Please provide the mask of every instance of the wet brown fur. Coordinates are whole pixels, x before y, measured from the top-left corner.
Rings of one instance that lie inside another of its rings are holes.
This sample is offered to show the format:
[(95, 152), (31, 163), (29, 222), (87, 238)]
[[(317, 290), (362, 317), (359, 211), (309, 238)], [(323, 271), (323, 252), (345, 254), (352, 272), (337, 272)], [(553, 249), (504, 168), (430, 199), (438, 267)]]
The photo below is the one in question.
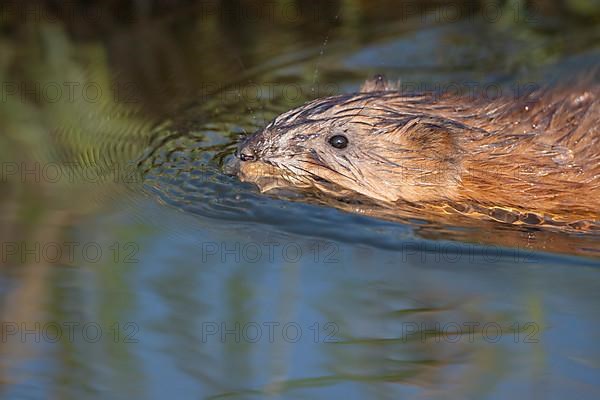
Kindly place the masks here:
[[(251, 154), (255, 159), (240, 164), (241, 179), (255, 182), (264, 190), (282, 186), (309, 187), (339, 197), (358, 193), (392, 208), (402, 202), (417, 203), (434, 207), (450, 204), (457, 210), (472, 209), (502, 209), (500, 220), (514, 223), (514, 215), (532, 213), (559, 223), (600, 220), (600, 86), (591, 79), (553, 89), (541, 90), (518, 99), (510, 96), (492, 100), (472, 97), (429, 94), (405, 94), (379, 77), (363, 85), (360, 93), (318, 99), (279, 116), (264, 129), (250, 137), (240, 145), (239, 152)], [(350, 144), (344, 149), (334, 149), (326, 140), (336, 134), (347, 135)]]

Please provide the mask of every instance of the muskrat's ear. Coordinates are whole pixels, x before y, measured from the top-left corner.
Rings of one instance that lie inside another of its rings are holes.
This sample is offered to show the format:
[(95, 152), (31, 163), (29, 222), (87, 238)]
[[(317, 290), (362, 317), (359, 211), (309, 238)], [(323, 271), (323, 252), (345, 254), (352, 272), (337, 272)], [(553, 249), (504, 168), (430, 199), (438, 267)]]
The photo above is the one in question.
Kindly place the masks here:
[(451, 123), (445, 123), (434, 121), (424, 121), (418, 118), (413, 118), (402, 125), (387, 133), (386, 139), (391, 142), (401, 145), (404, 149), (417, 151), (427, 158), (431, 157), (435, 158), (445, 154), (452, 154), (455, 149), (455, 143), (457, 126)]
[(395, 82), (391, 82), (387, 80), (383, 75), (377, 73), (373, 78), (368, 80), (364, 82), (360, 89), (360, 92), (367, 92), (388, 91), (399, 90), (400, 86), (400, 81)]

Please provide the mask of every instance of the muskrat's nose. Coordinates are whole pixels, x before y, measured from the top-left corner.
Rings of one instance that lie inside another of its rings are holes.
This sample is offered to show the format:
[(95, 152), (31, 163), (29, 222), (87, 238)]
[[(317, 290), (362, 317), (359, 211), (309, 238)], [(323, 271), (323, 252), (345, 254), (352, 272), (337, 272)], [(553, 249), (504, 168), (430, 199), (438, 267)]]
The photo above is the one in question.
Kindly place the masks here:
[(242, 161), (254, 161), (257, 159), (256, 155), (252, 149), (247, 144), (243, 143), (236, 149), (235, 155)]

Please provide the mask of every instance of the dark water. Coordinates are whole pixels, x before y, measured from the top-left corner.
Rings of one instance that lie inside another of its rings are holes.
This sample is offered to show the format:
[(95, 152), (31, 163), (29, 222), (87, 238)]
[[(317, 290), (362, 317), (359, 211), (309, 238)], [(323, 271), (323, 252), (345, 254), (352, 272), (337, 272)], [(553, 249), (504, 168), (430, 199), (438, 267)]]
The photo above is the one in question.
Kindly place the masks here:
[(599, 298), (600, 237), (564, 234), (484, 223), (466, 227), (446, 226), (422, 219), (388, 222), (319, 205), (314, 199), (265, 196), (222, 171), (239, 138), (263, 126), (277, 114), (315, 97), (356, 90), (365, 78), (379, 72), (419, 89), (525, 90), (565, 79), (600, 64), (597, 3), (582, 1), (546, 2), (383, 2), (377, 6), (356, 2), (242, 2), (140, 3), (134, 8), (99, 5), (6, 6), (2, 7), (0, 135), (1, 334), (0, 339), (0, 393), (3, 398), (382, 398), (596, 398), (600, 396)]

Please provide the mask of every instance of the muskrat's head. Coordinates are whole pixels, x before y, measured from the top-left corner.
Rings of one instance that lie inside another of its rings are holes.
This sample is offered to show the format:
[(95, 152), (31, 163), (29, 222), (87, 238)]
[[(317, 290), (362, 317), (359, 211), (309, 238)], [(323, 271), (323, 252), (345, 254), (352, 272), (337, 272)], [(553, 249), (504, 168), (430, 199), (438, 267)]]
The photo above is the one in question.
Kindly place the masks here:
[(460, 154), (456, 140), (457, 131), (467, 128), (459, 123), (440, 114), (430, 98), (423, 96), (407, 96), (391, 92), (366, 92), (349, 95), (342, 95), (316, 100), (280, 115), (267, 126), (241, 142), (236, 153), (240, 161), (239, 175), (242, 180), (255, 183), (264, 191), (279, 187), (310, 188), (337, 195), (347, 195), (352, 192), (385, 202), (393, 202), (401, 199), (409, 201), (435, 200), (445, 197), (455, 189), (457, 183)]

